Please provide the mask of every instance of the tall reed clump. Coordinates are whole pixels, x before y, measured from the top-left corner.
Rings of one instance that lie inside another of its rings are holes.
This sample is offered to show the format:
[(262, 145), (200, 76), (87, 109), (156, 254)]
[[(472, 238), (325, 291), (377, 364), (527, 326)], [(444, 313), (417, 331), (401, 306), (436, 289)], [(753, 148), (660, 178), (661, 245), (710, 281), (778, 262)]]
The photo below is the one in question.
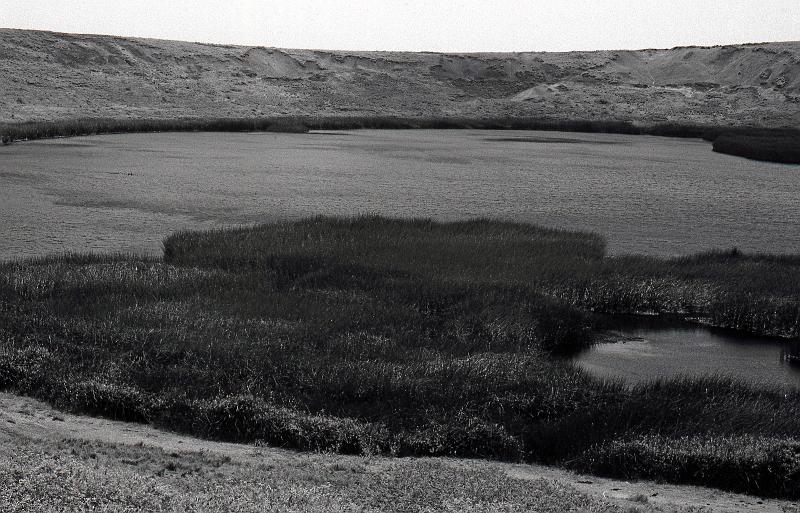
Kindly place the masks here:
[(666, 480), (724, 488), (745, 489), (762, 496), (796, 496), (800, 480), (800, 441), (794, 439), (745, 435), (721, 435), (668, 437), (655, 434), (649, 434), (609, 442), (593, 448), (584, 455), (575, 467), (581, 471), (599, 474), (612, 474), (627, 478)]
[[(63, 408), (156, 425), (199, 436), (239, 442), (261, 441), (284, 447), (366, 454), (445, 455), (543, 462), (614, 475), (653, 477), (786, 497), (800, 497), (798, 482), (765, 471), (773, 463), (790, 470), (797, 461), (783, 459), (800, 429), (800, 392), (757, 389), (724, 379), (674, 380), (633, 388), (592, 378), (559, 356), (591, 343), (597, 321), (592, 311), (685, 311), (695, 316), (711, 316), (719, 306), (746, 300), (752, 330), (783, 330), (791, 324), (773, 312), (796, 313), (800, 285), (799, 258), (716, 253), (671, 260), (605, 257), (603, 240), (597, 235), (485, 220), (452, 223), (363, 217), (350, 219), (317, 218), (240, 229), (176, 234), (165, 240), (163, 261), (120, 256), (73, 255), (0, 264), (0, 387), (41, 398)], [(752, 451), (729, 451), (713, 441), (752, 440)], [(669, 440), (682, 440), (693, 449), (689, 456), (669, 452)], [(662, 464), (670, 457), (687, 459), (676, 471)], [(616, 466), (632, 458), (636, 465)]]
[(724, 133), (713, 141), (713, 150), (717, 152), (759, 160), (790, 164), (800, 164), (800, 131), (782, 132), (770, 134)]
[(7, 124), (0, 124), (0, 140), (5, 144), (17, 141), (34, 140), (58, 137), (66, 137), (123, 133), (156, 132), (180, 132), (203, 131), (236, 132), (256, 131), (300, 133), (309, 131), (301, 119), (290, 117), (276, 117), (272, 118), (227, 118), (143, 119), (84, 119), (53, 121), (41, 121)]
[(796, 256), (748, 255), (733, 250), (712, 252), (674, 259), (661, 259), (637, 256), (611, 257), (604, 259), (599, 265), (574, 267), (567, 273), (549, 276), (538, 282), (540, 291), (578, 308), (609, 314), (673, 314), (691, 318), (719, 327), (728, 328), (758, 335), (800, 339), (800, 258)]

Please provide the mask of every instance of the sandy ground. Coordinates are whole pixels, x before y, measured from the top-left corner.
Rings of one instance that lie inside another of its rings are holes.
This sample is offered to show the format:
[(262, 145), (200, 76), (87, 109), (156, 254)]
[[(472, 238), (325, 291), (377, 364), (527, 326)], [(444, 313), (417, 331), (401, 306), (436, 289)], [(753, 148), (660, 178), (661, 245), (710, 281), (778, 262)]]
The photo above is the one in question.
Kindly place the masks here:
[(273, 448), (205, 441), (138, 425), (61, 413), (33, 399), (0, 393), (0, 511), (252, 511), (616, 511), (791, 512), (800, 511), (796, 503), (732, 494), (699, 487), (666, 485), (649, 482), (629, 482), (579, 475), (548, 467), (452, 459), (358, 457), (301, 453)]
[(537, 53), (533, 52), (462, 54), (296, 50), (0, 29), (0, 122), (106, 117), (119, 118), (235, 117), (305, 114), (310, 115), (463, 116), (474, 117), (528, 116), (567, 119), (620, 119), (651, 124), (668, 121), (724, 125), (800, 126), (800, 42), (714, 47), (688, 47), (662, 50)]

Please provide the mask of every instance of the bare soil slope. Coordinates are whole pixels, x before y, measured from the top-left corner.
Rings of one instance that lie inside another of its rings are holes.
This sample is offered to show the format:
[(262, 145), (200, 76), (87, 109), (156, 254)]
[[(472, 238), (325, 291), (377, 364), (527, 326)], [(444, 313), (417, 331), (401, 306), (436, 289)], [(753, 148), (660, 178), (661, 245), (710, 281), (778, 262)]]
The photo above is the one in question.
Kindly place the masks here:
[(407, 116), (466, 116), (470, 117), (533, 116), (572, 119), (616, 119), (647, 123), (673, 122), (727, 125), (800, 126), (800, 42), (716, 47), (691, 47), (660, 50), (547, 53), (459, 54), (293, 50), (0, 29), (0, 122), (65, 119), (80, 117), (151, 118), (200, 117), (238, 117), (304, 114)]
[(320, 511), (378, 511), (617, 512), (621, 513), (672, 512), (798, 512), (797, 504), (785, 501), (766, 500), (696, 487), (625, 482), (578, 475), (546, 467), (451, 459), (371, 458), (290, 452), (278, 449), (206, 441), (159, 431), (146, 426), (64, 414), (34, 400), (0, 393), (0, 511)]

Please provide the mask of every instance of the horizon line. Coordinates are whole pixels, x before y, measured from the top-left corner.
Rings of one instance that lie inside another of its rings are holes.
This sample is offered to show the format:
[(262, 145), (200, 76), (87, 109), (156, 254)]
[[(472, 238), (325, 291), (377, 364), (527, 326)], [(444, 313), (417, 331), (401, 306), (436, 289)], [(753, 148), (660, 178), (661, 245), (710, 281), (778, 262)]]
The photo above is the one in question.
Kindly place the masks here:
[(57, 30), (10, 27), (0, 27), (0, 31), (36, 32), (77, 37), (103, 37), (125, 39), (134, 39), (194, 44), (223, 47), (259, 48), (285, 50), (297, 50), (331, 52), (391, 53), (442, 54), (506, 54), (547, 53), (554, 54), (627, 51), (639, 52), (644, 51), (665, 51), (683, 49), (706, 49), (745, 46), (754, 46), (774, 44), (800, 44), (800, 40), (753, 41), (749, 42), (722, 43), (710, 45), (694, 44), (683, 44), (669, 47), (625, 48), (583, 49), (561, 50), (419, 50), (388, 50), (341, 48), (310, 48), (275, 46), (264, 44), (232, 43), (182, 39), (173, 39), (158, 37), (85, 32), (66, 32)]

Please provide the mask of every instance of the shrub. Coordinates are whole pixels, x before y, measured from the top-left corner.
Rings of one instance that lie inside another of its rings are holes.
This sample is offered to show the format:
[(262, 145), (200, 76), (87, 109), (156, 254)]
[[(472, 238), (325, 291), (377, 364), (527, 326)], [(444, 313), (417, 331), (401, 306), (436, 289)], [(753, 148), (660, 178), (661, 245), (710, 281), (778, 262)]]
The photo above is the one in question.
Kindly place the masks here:
[(656, 435), (645, 435), (630, 439), (611, 441), (593, 449), (583, 456), (575, 467), (581, 471), (627, 479), (662, 479), (680, 483), (708, 485), (723, 489), (763, 496), (777, 496), (795, 499), (800, 496), (800, 441), (789, 438), (767, 438), (747, 436), (688, 436), (673, 438)]

